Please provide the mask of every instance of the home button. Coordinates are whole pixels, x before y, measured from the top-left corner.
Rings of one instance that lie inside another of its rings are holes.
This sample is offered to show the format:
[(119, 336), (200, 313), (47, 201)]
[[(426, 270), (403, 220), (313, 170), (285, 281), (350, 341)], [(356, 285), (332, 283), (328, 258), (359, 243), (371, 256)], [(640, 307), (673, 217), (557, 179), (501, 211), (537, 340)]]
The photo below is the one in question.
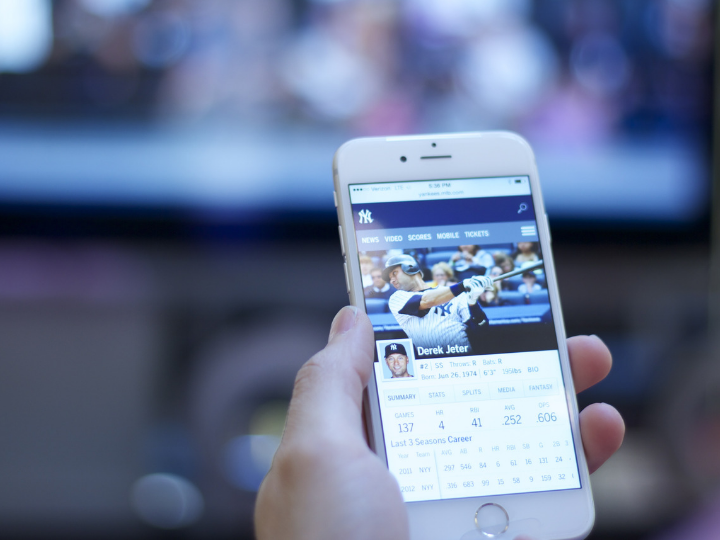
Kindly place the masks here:
[(481, 506), (475, 513), (475, 524), (479, 531), (483, 533), (485, 536), (490, 538), (499, 536), (507, 530), (509, 525), (509, 516), (505, 509), (500, 505), (493, 503), (488, 503)]

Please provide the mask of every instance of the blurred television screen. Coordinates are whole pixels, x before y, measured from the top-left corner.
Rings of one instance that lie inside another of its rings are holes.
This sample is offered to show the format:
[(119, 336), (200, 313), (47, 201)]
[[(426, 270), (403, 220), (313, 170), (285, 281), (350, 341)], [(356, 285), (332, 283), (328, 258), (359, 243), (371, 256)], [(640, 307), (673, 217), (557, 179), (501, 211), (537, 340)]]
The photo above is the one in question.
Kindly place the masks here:
[(120, 0), (0, 0), (0, 206), (19, 208), (35, 205), (74, 209), (108, 206), (128, 210), (178, 210), (197, 219), (232, 219), (287, 210), (332, 215), (331, 161), (334, 150), (349, 137), (414, 133), (513, 129), (534, 145), (550, 216), (565, 221), (691, 226), (706, 218), (709, 210), (714, 9), (711, 0), (540, 0), (223, 0), (201, 1)]

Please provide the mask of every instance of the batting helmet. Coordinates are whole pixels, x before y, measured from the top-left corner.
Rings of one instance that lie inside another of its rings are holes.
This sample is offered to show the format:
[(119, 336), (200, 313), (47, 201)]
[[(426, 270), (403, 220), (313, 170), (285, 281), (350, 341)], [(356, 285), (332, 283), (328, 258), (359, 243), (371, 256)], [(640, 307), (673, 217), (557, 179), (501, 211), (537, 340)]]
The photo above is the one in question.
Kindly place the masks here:
[(385, 267), (382, 273), (382, 277), (384, 281), (388, 282), (390, 281), (389, 276), (394, 267), (400, 266), (405, 274), (412, 275), (419, 273), (422, 278), (422, 272), (416, 260), (412, 256), (403, 254), (390, 257), (386, 262)]

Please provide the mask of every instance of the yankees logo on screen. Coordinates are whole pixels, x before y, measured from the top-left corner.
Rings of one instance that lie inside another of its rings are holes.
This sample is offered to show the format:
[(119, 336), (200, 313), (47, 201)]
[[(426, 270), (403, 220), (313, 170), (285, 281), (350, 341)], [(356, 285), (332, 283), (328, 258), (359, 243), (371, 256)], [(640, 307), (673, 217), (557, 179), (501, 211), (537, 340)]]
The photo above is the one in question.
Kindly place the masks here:
[(371, 213), (369, 210), (365, 209), (358, 212), (359, 219), (359, 223), (362, 224), (369, 224), (373, 222), (373, 218), (371, 217)]

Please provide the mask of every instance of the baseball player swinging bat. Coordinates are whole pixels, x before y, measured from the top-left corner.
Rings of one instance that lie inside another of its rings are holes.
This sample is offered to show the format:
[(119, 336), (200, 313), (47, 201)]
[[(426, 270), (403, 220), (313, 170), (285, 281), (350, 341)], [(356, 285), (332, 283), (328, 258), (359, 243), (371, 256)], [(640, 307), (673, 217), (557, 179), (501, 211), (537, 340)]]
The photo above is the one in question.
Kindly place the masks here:
[(488, 320), (479, 303), (482, 293), (493, 289), (493, 282), (513, 276), (541, 266), (544, 262), (540, 261), (496, 277), (477, 275), (455, 284), (436, 287), (430, 287), (423, 280), (422, 272), (418, 263), (412, 256), (404, 254), (391, 257), (386, 261), (383, 278), (397, 289), (389, 298), (389, 309), (403, 330), (413, 342), (418, 351), (433, 351), (454, 352), (470, 353), (471, 347), (469, 334), (476, 334), (488, 327)]

